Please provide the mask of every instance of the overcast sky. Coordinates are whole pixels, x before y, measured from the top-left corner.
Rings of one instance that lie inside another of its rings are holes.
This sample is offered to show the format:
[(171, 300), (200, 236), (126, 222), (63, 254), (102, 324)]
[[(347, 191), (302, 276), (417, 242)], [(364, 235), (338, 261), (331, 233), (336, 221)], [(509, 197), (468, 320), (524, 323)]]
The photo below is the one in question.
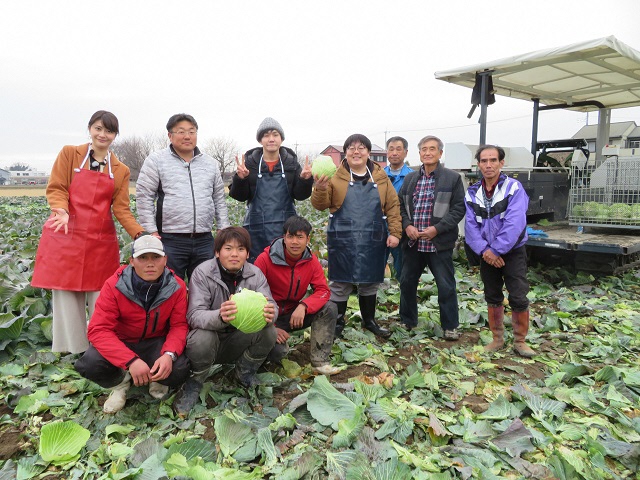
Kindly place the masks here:
[[(478, 143), (477, 113), (468, 121), (471, 90), (434, 79), (434, 72), (611, 35), (640, 51), (637, 0), (522, 1), (381, 1), (377, 0), (273, 1), (121, 1), (101, 2), (79, 1), (24, 0), (3, 3), (0, 34), (0, 167), (21, 160), (47, 172), (64, 144), (81, 144), (89, 140), (86, 125), (94, 110), (109, 109), (120, 119), (121, 137), (163, 132), (168, 117), (177, 112), (191, 113), (199, 123), (199, 141), (219, 135), (233, 139), (243, 151), (256, 145), (255, 132), (263, 117), (272, 116), (283, 125), (286, 145), (303, 153), (317, 153), (329, 144), (341, 144), (350, 133), (365, 133), (375, 144), (384, 145), (385, 136), (402, 135), (410, 140), (410, 163), (418, 163), (416, 143), (425, 134), (436, 134), (446, 142)], [(529, 146), (532, 103), (499, 97), (489, 111), (488, 141), (507, 146)], [(585, 113), (541, 112), (540, 140), (572, 136), (588, 119)], [(640, 125), (640, 108), (614, 110), (612, 121), (634, 120)], [(589, 122), (596, 123), (596, 114), (591, 113)]]

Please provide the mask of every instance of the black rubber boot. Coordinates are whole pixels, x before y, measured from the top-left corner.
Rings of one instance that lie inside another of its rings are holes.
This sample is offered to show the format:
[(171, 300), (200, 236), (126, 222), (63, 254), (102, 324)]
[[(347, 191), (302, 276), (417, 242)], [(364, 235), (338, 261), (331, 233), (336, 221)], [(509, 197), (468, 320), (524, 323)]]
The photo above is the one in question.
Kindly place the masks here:
[(334, 301), (337, 307), (337, 317), (335, 329), (335, 338), (340, 338), (345, 327), (345, 315), (347, 307), (347, 301), (343, 301), (337, 302)]
[(256, 376), (256, 372), (263, 363), (264, 359), (256, 359), (250, 356), (251, 355), (246, 350), (241, 357), (235, 362), (235, 378), (240, 384), (246, 388), (254, 387), (260, 383)]
[(379, 326), (375, 320), (377, 297), (375, 294), (370, 296), (359, 296), (359, 304), (362, 317), (362, 326), (376, 335), (387, 339), (392, 333), (388, 330)]

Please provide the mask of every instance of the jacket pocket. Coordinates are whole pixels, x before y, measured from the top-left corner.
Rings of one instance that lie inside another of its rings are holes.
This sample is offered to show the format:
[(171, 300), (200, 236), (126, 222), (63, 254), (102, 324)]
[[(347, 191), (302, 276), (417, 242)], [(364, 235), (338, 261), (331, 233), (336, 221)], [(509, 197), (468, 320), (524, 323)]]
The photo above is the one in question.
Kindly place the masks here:
[(448, 212), (450, 208), (450, 203), (452, 195), (452, 192), (439, 192), (435, 200), (433, 212), (433, 217), (441, 218), (445, 216)]

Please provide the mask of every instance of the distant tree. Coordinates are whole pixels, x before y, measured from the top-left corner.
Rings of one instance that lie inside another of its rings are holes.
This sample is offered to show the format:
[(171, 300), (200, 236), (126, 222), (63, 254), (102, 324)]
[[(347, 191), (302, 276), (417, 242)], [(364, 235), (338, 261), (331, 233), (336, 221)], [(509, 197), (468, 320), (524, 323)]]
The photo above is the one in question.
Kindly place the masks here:
[(204, 152), (211, 156), (218, 164), (221, 174), (235, 170), (235, 159), (236, 155), (239, 155), (239, 148), (235, 141), (229, 138), (223, 137), (215, 137), (205, 141), (200, 148)]
[(123, 137), (115, 141), (111, 146), (111, 148), (118, 158), (121, 161), (128, 166), (131, 172), (131, 180), (135, 182), (138, 178), (140, 170), (147, 156), (152, 152), (166, 147), (168, 143), (168, 139), (165, 133), (150, 133), (143, 136), (137, 136)]
[(26, 163), (20, 162), (15, 162), (7, 169), (10, 171), (24, 171), (29, 170), (30, 166)]
[(308, 158), (310, 163), (314, 162), (313, 161), (319, 154), (318, 152), (310, 151), (305, 151), (299, 150), (297, 154), (298, 158), (298, 163), (302, 166), (304, 166), (305, 161), (308, 156)]

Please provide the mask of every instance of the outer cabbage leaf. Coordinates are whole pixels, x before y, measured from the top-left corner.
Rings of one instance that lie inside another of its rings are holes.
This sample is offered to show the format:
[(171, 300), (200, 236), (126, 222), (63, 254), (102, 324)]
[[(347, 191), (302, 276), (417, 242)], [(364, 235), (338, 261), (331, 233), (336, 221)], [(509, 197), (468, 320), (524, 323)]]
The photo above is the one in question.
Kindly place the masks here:
[(307, 403), (307, 407), (313, 418), (323, 425), (330, 425), (333, 429), (337, 431), (339, 427), (339, 423), (341, 419), (349, 420), (355, 417), (356, 409), (356, 405), (331, 385), (325, 376), (317, 376), (314, 380), (314, 385), (310, 388)]
[(80, 450), (85, 446), (90, 436), (90, 432), (78, 424), (72, 421), (65, 421), (63, 422), (56, 422), (44, 425), (41, 430), (39, 453), (43, 459), (56, 465), (61, 465), (78, 459)]

